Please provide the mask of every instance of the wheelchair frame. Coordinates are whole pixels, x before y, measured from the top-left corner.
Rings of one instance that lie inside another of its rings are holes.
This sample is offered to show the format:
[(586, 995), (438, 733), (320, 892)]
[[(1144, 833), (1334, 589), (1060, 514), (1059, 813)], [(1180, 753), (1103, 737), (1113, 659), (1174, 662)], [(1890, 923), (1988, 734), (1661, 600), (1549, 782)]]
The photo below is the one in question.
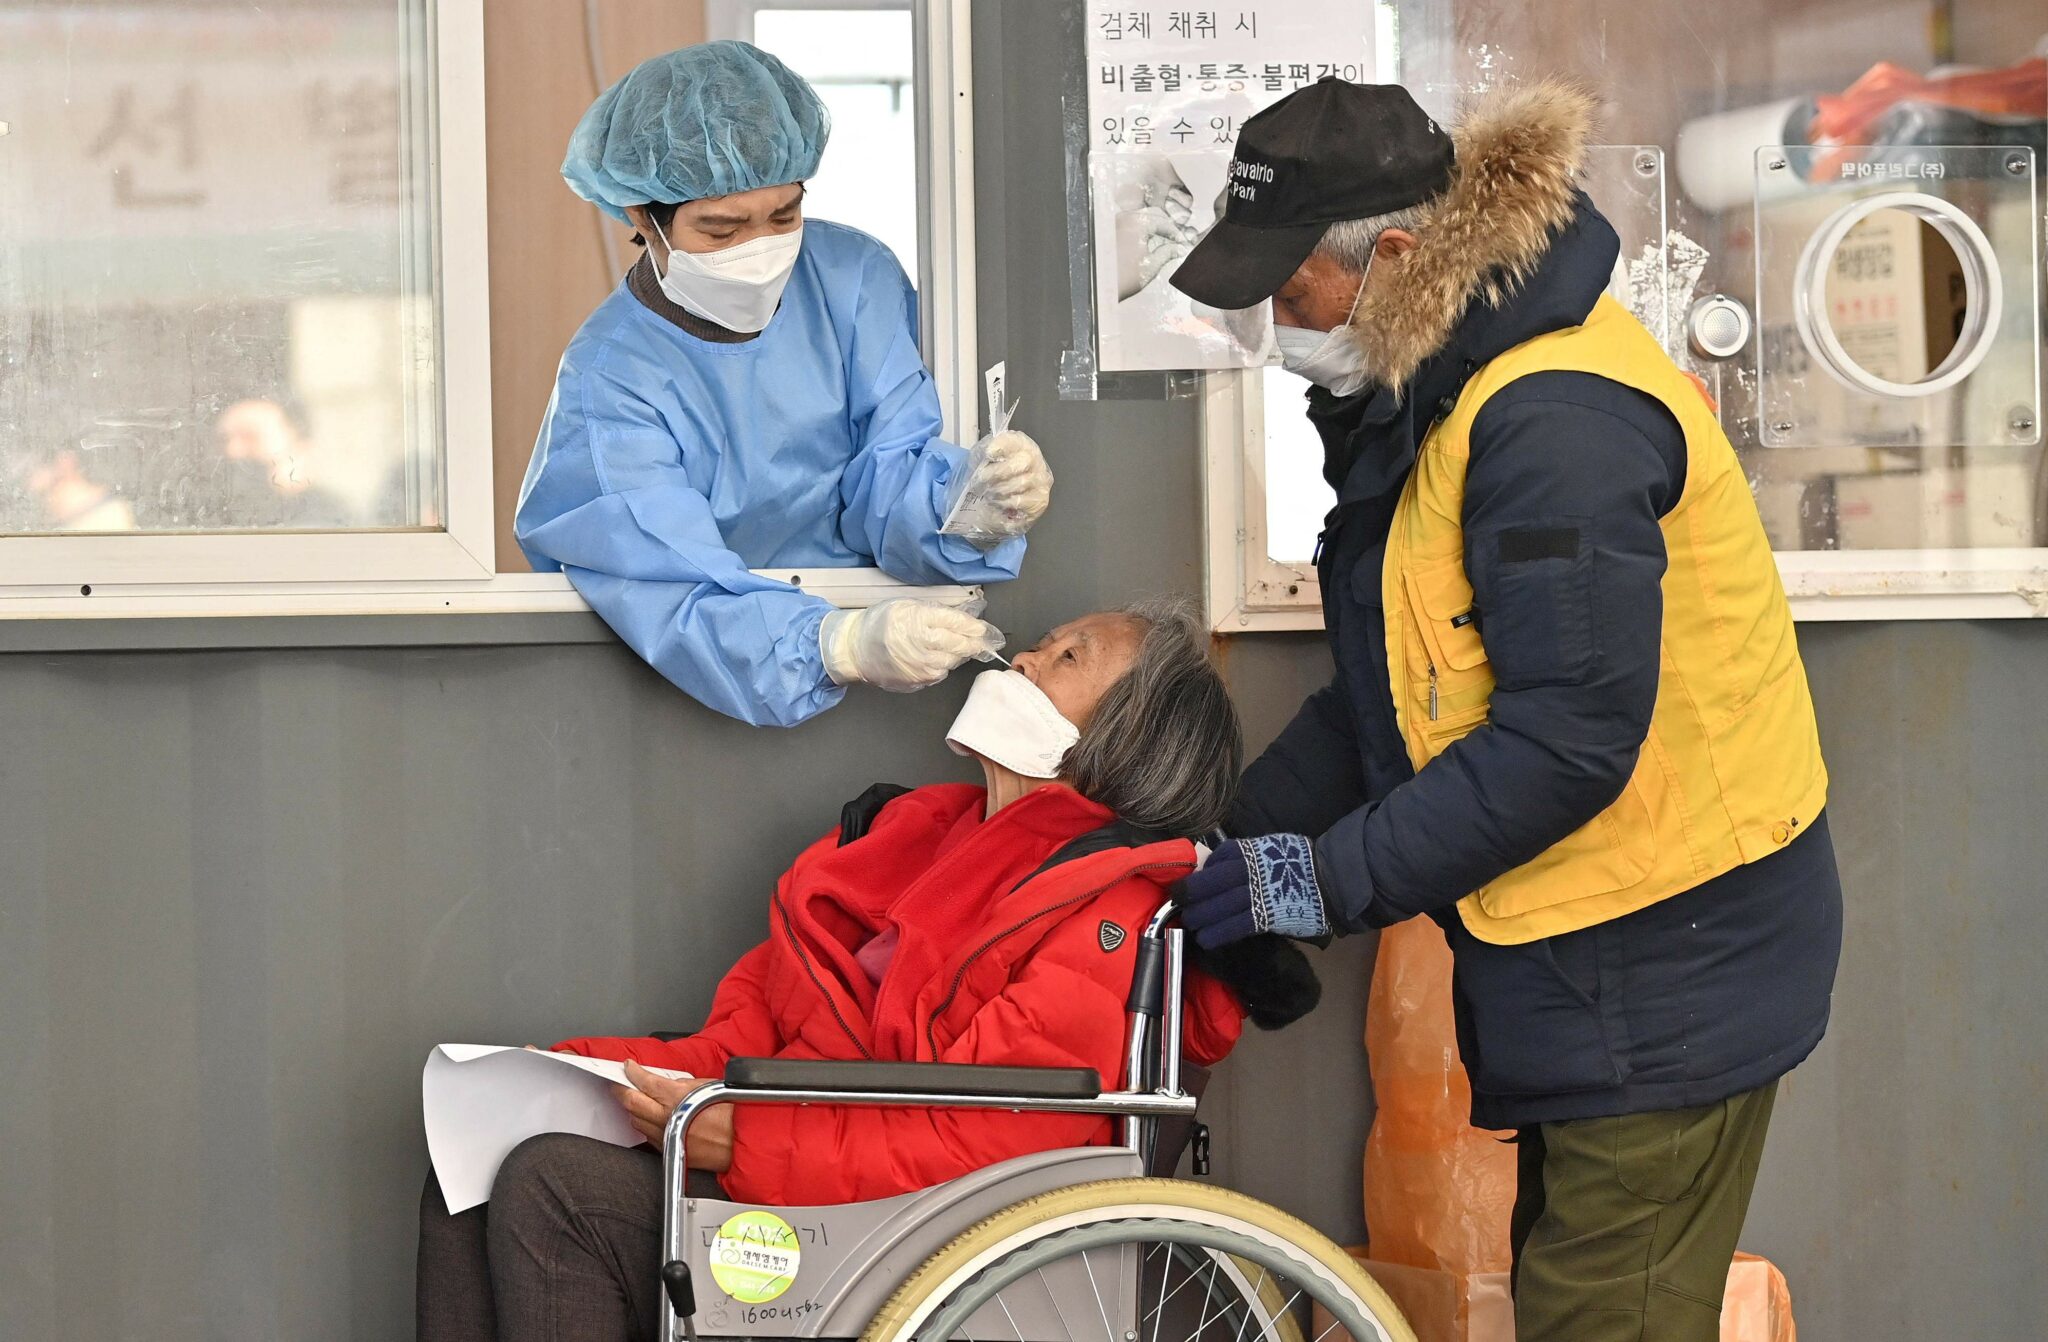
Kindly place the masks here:
[[(891, 1229), (916, 1229), (912, 1269), (990, 1211), (1052, 1188), (1143, 1170), (1158, 1138), (1158, 1119), (1194, 1116), (1198, 1098), (1182, 1090), (1182, 1020), (1185, 967), (1184, 937), (1169, 903), (1152, 916), (1141, 936), (1127, 1010), (1124, 1089), (1106, 1090), (1093, 1069), (987, 1067), (962, 1064), (735, 1059), (725, 1078), (694, 1089), (676, 1108), (665, 1129), (664, 1146), (664, 1342), (699, 1337), (690, 1240), (696, 1201), (687, 1193), (686, 1134), (696, 1118), (724, 1104), (823, 1104), (874, 1107), (956, 1108), (1103, 1115), (1121, 1119), (1121, 1146), (1079, 1148), (1020, 1157), (944, 1185), (873, 1204), (848, 1204), (875, 1210), (869, 1219), (886, 1243)], [(840, 1287), (840, 1297), (853, 1296), (851, 1314), (878, 1304), (902, 1279), (871, 1282), (865, 1279), (903, 1256), (877, 1253)], [(849, 1310), (823, 1308), (811, 1327), (744, 1330), (786, 1336), (848, 1336)], [(1105, 1156), (1117, 1167), (1103, 1170)]]

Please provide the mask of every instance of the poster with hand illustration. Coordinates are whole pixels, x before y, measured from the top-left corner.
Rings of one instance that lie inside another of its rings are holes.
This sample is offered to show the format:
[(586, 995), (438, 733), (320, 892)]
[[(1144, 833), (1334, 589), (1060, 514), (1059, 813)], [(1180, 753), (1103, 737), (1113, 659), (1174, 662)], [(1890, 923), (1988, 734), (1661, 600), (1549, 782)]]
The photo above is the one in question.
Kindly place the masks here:
[(1228, 312), (1195, 303), (1170, 286), (1170, 274), (1216, 217), (1238, 128), (1248, 117), (1300, 87), (1329, 76), (1361, 82), (1372, 78), (1372, 6), (1335, 0), (1274, 0), (1203, 9), (1089, 2), (1088, 51), (1091, 206), (1094, 220), (1098, 361), (1104, 371), (1244, 368), (1270, 363), (1274, 347), (1266, 308)]

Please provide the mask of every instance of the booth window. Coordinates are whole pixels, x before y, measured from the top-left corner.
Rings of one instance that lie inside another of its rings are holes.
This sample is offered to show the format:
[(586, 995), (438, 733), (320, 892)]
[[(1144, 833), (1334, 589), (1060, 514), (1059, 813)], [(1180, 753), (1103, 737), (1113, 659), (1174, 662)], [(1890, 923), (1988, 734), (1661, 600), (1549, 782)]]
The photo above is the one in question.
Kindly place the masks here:
[(807, 192), (806, 210), (814, 216), (862, 229), (886, 244), (913, 278), (919, 274), (921, 240), (916, 186), (917, 128), (913, 15), (910, 0), (883, 0), (879, 3), (780, 3), (770, 0), (710, 0), (706, 24), (711, 37), (745, 40), (772, 52), (813, 85), (829, 109), (833, 126), (829, 149)]
[(808, 185), (806, 215), (859, 228), (883, 242), (896, 255), (918, 291), (924, 354), (937, 382), (948, 435), (964, 443), (976, 437), (978, 405), (974, 310), (972, 130), (968, 54), (970, 0), (705, 0), (707, 36), (750, 41), (777, 56), (816, 87), (832, 116), (832, 135), (819, 172)]
[[(1448, 117), (1466, 92), (1553, 74), (1579, 78), (1601, 95), (1610, 112), (1586, 187), (1625, 238), (1616, 289), (1706, 388), (1746, 469), (1797, 615), (1804, 619), (2048, 615), (2048, 485), (2042, 467), (2043, 196), (2038, 182), (2048, 121), (2048, 48), (2038, 7), (2001, 0), (1885, 0), (1859, 7), (1794, 0), (1760, 24), (1744, 11), (1656, 0), (1620, 13), (1586, 0), (1545, 7), (1383, 0), (1377, 61)], [(1300, 379), (1272, 369), (1211, 375), (1206, 408), (1210, 614), (1218, 630), (1320, 627), (1320, 594), (1311, 556), (1333, 493), (1321, 477), (1322, 448), (1303, 416)], [(1659, 283), (1639, 283), (1646, 262)]]
[(391, 10), (342, 10), (311, 23), (287, 10), (272, 21), (243, 8), (73, 6), (0, 10), (0, 55), (9, 113), (4, 327), (9, 375), (0, 384), (7, 461), (0, 527), (10, 534), (389, 529), (437, 526), (441, 515), (438, 425), (421, 411), (435, 400), (434, 297), (428, 193), (418, 189), (425, 88), (407, 26)]
[(114, 606), (150, 591), (196, 591), (251, 581), (290, 584), (484, 580), (490, 573), (488, 431), (443, 410), (485, 392), (482, 262), (436, 233), (443, 198), (482, 198), (478, 9), (416, 1), (373, 7), (79, 3), (0, 6), (0, 469), (0, 580), (11, 598), (95, 597)]
[[(213, 0), (0, 3), (0, 570), (0, 616), (582, 609), (561, 575), (520, 574), (500, 528), (517, 475), (492, 439), (489, 230), (524, 225), (486, 202), (484, 0), (398, 0), (376, 5), (291, 5)], [(965, 0), (811, 6), (707, 3), (699, 33), (731, 21), (817, 82), (839, 125), (811, 209), (874, 233), (896, 252), (920, 288), (926, 348), (954, 434), (975, 431), (968, 100), (952, 97), (967, 72)], [(854, 605), (895, 584), (859, 570), (804, 583)], [(495, 89), (534, 72), (490, 70)], [(526, 54), (494, 39), (491, 60)], [(538, 424), (506, 423), (527, 444)]]

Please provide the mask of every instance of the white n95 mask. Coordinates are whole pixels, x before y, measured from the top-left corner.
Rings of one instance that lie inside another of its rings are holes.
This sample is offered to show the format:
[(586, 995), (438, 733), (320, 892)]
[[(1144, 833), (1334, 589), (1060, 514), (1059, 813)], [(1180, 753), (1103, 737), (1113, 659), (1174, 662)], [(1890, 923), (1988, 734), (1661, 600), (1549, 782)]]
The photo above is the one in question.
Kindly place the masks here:
[[(666, 275), (656, 268), (661, 291), (675, 304), (728, 330), (750, 334), (762, 331), (774, 315), (801, 249), (803, 229), (801, 225), (790, 233), (769, 235), (720, 251), (696, 254), (669, 248)], [(669, 242), (657, 223), (656, 231), (666, 246)]]
[(989, 670), (976, 676), (967, 699), (946, 735), (947, 745), (958, 755), (979, 755), (1025, 778), (1055, 779), (1067, 753), (1078, 740), (1079, 732), (1028, 677), (1015, 670)]
[(1353, 396), (1363, 389), (1368, 379), (1363, 351), (1344, 325), (1326, 333), (1278, 324), (1274, 329), (1282, 366), (1340, 397)]
[(1366, 285), (1377, 255), (1377, 233), (1369, 249), (1357, 290), (1344, 322), (1327, 333), (1277, 324), (1273, 330), (1282, 366), (1339, 397), (1349, 397), (1363, 390), (1368, 380), (1364, 350), (1348, 328), (1363, 299)]

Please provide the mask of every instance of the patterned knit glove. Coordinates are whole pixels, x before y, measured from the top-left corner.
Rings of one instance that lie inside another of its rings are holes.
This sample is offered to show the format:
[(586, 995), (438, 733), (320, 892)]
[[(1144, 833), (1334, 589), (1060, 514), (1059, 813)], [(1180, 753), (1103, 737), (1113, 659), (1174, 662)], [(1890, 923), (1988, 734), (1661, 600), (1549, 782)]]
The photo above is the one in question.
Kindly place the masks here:
[(1219, 847), (1202, 868), (1182, 881), (1176, 893), (1183, 923), (1201, 945), (1213, 949), (1265, 931), (1299, 939), (1328, 935), (1330, 926), (1316, 870), (1311, 841), (1304, 835), (1283, 833), (1228, 841)]

